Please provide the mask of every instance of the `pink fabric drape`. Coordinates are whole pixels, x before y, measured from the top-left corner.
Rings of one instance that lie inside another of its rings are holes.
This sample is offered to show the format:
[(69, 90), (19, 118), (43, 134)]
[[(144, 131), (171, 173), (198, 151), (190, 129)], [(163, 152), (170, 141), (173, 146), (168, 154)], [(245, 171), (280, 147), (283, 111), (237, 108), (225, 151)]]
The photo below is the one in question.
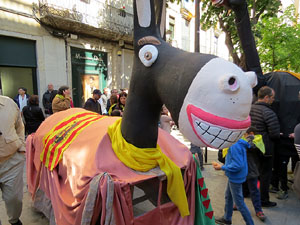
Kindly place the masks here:
[[(59, 164), (52, 172), (42, 165), (39, 178), (38, 173), (41, 162), (39, 158), (43, 147), (42, 140), (44, 136), (54, 125), (67, 116), (83, 110), (83, 109), (74, 108), (57, 113), (47, 118), (37, 131), (36, 133), (28, 137), (26, 146), (27, 150), (27, 175), (28, 189), (31, 194), (34, 193), (37, 180), (39, 180), (39, 188), (43, 190), (47, 197), (51, 200), (57, 225), (68, 225), (81, 224), (83, 210), (92, 179), (99, 174), (106, 172), (113, 178), (114, 188), (113, 213), (116, 225), (128, 225), (133, 224), (137, 225), (164, 224), (183, 224), (194, 224), (195, 202), (195, 187), (196, 167), (189, 150), (165, 131), (159, 130), (158, 143), (165, 154), (176, 164), (181, 168), (185, 168), (184, 181), (191, 215), (181, 219), (178, 209), (172, 202), (159, 206), (155, 209), (134, 219), (131, 192), (130, 186), (155, 177), (146, 173), (138, 173), (127, 167), (117, 158), (112, 149), (110, 139), (106, 133), (108, 126), (114, 122), (117, 118), (113, 117), (106, 118), (89, 126), (75, 139), (64, 153), (62, 161)], [(105, 224), (107, 183), (107, 177), (102, 177), (100, 180), (98, 195), (96, 201), (92, 221), (94, 225), (100, 212), (101, 214), (101, 224)]]

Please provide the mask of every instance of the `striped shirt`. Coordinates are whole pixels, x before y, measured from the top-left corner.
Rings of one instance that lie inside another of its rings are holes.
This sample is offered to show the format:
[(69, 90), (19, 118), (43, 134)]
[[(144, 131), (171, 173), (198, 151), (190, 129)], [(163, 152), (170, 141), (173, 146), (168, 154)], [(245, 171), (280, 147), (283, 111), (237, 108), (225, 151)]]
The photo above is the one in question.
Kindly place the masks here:
[(300, 159), (300, 144), (295, 144), (296, 149), (299, 156)]

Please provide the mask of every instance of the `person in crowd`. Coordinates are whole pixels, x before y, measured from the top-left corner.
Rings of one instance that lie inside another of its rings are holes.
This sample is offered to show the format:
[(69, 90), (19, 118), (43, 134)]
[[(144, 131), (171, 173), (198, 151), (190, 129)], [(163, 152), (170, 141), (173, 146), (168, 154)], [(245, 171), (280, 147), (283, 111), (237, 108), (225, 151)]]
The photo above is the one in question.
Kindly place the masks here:
[[(112, 98), (110, 97), (114, 95), (117, 96), (117, 100), (118, 98), (118, 90), (116, 89), (112, 89), (111, 92), (109, 100), (107, 103), (107, 105), (106, 109), (108, 113), (110, 108), (115, 102), (112, 104), (110, 100)], [(114, 97), (113, 99), (115, 99)]]
[(92, 93), (92, 98), (90, 98), (86, 101), (84, 105), (84, 109), (95, 112), (101, 115), (102, 115), (102, 112), (100, 104), (98, 101), (100, 98), (102, 94), (100, 90), (99, 89), (95, 89)]
[(111, 116), (121, 116), (121, 114), (120, 110), (116, 110), (118, 109), (114, 110), (111, 112)]
[(48, 116), (52, 114), (53, 114), (52, 107), (52, 102), (57, 93), (57, 90), (54, 90), (53, 85), (54, 84), (50, 83), (49, 82), (47, 90), (43, 95), (42, 101), (44, 109), (45, 114)]
[(294, 130), (294, 143), (299, 157), (300, 159), (300, 123), (297, 125), (296, 126)]
[[(2, 198), (5, 203), (6, 210), (8, 218), (10, 224), (15, 225), (22, 225), (22, 223), (19, 219), (22, 211), (23, 187), (23, 172), (25, 161), (25, 146), (24, 127), (20, 111), (18, 107), (14, 101), (8, 97), (0, 95), (0, 116), (1, 120), (0, 127), (0, 188), (2, 192)], [(9, 142), (5, 140), (11, 140)]]
[(122, 92), (124, 92), (128, 94), (128, 89), (127, 88), (123, 88), (119, 90)]
[[(290, 133), (294, 131), (294, 127), (290, 127), (290, 131), (288, 134), (284, 133), (281, 133), (280, 140), (276, 141), (274, 155), (274, 168), (272, 176), (270, 191), (277, 194), (277, 198), (280, 199), (284, 199), (288, 198), (288, 165), (291, 157), (292, 161), (292, 170), (293, 172), (297, 161), (299, 161), (299, 159), (294, 143), (294, 133)], [(280, 184), (280, 189), (279, 186), (279, 182)]]
[(14, 99), (14, 100), (18, 106), (21, 112), (22, 112), (23, 107), (27, 106), (28, 102), (30, 96), (27, 93), (27, 89), (23, 87), (20, 87), (18, 90), (18, 94)]
[[(294, 178), (293, 189), (299, 199), (300, 197), (300, 161), (298, 161), (295, 167), (294, 174)], [(300, 123), (295, 127), (294, 132), (294, 141), (295, 147), (297, 151), (299, 157), (300, 159)]]
[(28, 135), (35, 132), (43, 121), (45, 120), (45, 118), (41, 108), (39, 106), (39, 99), (37, 95), (33, 95), (29, 97), (28, 106), (25, 106), (23, 109), (23, 114), (25, 121), (25, 131)]
[(260, 184), (261, 202), (262, 207), (274, 207), (278, 203), (270, 201), (269, 192), (269, 188), (272, 176), (273, 152), (274, 145), (273, 141), (280, 138), (280, 127), (278, 119), (275, 113), (271, 108), (271, 104), (272, 104), (275, 98), (275, 93), (273, 89), (269, 87), (265, 86), (259, 89), (258, 94), (258, 100), (252, 105), (250, 113), (251, 121), (251, 125), (257, 129), (257, 134), (263, 135), (262, 136), (265, 147), (265, 152), (259, 159)]
[(263, 212), (261, 205), (261, 199), (259, 190), (257, 186), (259, 174), (258, 165), (259, 160), (259, 156), (265, 151), (265, 147), (261, 135), (256, 135), (256, 128), (254, 127), (250, 127), (246, 132), (246, 139), (250, 145), (250, 148), (247, 149), (247, 155), (248, 173), (246, 183), (248, 187), (249, 192), (256, 215), (261, 221), (265, 221), (266, 217), (264, 213)]
[(110, 97), (109, 94), (109, 88), (104, 88), (103, 90), (103, 94), (102, 94), (100, 99), (99, 100), (100, 106), (101, 104), (101, 109), (103, 114), (107, 114), (107, 105)]
[(108, 110), (108, 115), (112, 115), (111, 114), (115, 109), (117, 105), (118, 101), (118, 99), (117, 95), (113, 94), (112, 94), (109, 101), (110, 103), (110, 108)]
[(127, 93), (125, 92), (121, 92), (119, 95), (118, 101), (117, 105), (115, 109), (116, 109), (120, 110), (121, 114), (121, 117), (123, 113), (125, 108), (127, 96)]
[(70, 90), (68, 86), (61, 86), (58, 90), (58, 92), (52, 102), (52, 109), (53, 113), (54, 113), (65, 110), (69, 109), (71, 106), (71, 94)]
[(199, 161), (200, 168), (203, 172), (204, 168), (203, 155), (203, 150), (202, 148), (191, 143), (190, 148), (191, 153), (194, 154)]
[(160, 119), (160, 125), (161, 129), (162, 129), (168, 132), (169, 133), (171, 132), (171, 128), (174, 124), (174, 122), (169, 114), (169, 112), (165, 105), (162, 106), (162, 107)]
[[(215, 170), (223, 170), (228, 178), (228, 182), (225, 194), (225, 212), (223, 217), (217, 218), (215, 220), (217, 224), (232, 224), (233, 203), (235, 203), (243, 218), (247, 225), (254, 225), (250, 212), (245, 203), (242, 191), (242, 183), (246, 181), (247, 173), (248, 175), (247, 154), (246, 152), (250, 145), (245, 139), (240, 139), (228, 149), (224, 166), (214, 161), (212, 164)], [(243, 137), (247, 138), (249, 134), (245, 133)]]

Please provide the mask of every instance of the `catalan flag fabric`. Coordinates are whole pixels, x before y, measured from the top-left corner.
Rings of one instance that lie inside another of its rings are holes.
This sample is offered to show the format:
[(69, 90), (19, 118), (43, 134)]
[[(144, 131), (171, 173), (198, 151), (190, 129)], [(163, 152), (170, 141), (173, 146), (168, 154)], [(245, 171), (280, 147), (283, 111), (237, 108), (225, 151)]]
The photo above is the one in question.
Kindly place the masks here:
[(43, 150), (40, 156), (40, 159), (45, 166), (51, 171), (55, 168), (62, 158), (64, 152), (69, 146), (72, 142), (85, 128), (94, 123), (106, 117), (93, 112), (84, 111), (82, 112), (76, 113), (68, 117), (61, 121), (56, 125), (44, 136), (43, 141)]

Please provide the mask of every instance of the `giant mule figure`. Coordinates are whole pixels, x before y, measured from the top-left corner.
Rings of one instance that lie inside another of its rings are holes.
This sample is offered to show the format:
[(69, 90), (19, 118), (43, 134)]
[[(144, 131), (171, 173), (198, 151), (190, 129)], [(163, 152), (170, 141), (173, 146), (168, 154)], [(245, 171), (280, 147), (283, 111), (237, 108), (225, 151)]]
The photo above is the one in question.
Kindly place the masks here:
[[(238, 140), (250, 124), (249, 112), (252, 99), (252, 89), (256, 84), (255, 72), (244, 72), (234, 64), (212, 55), (189, 53), (172, 47), (164, 41), (165, 7), (167, 2), (159, 0), (134, 0), (134, 42), (135, 52), (134, 65), (127, 103), (122, 121), (111, 117), (103, 117), (82, 109), (72, 109), (54, 114), (43, 123), (34, 135), (29, 136), (27, 140), (27, 174), (28, 188), (33, 197), (35, 206), (50, 218), (50, 224), (68, 225), (75, 224), (174, 224), (191, 225), (197, 220), (207, 224), (213, 223), (213, 216), (203, 178), (199, 178), (196, 186), (196, 165), (189, 150), (164, 131), (159, 130), (157, 124), (161, 107), (165, 103), (183, 134), (195, 145), (219, 148), (228, 147)], [(153, 208), (140, 212), (134, 206), (144, 198), (149, 199)], [(247, 7), (236, 7), (237, 18), (246, 16)], [(145, 197), (137, 198), (133, 197), (137, 187), (145, 193)], [(203, 222), (207, 216), (211, 222)], [(249, 31), (250, 27), (245, 26), (245, 30)]]

